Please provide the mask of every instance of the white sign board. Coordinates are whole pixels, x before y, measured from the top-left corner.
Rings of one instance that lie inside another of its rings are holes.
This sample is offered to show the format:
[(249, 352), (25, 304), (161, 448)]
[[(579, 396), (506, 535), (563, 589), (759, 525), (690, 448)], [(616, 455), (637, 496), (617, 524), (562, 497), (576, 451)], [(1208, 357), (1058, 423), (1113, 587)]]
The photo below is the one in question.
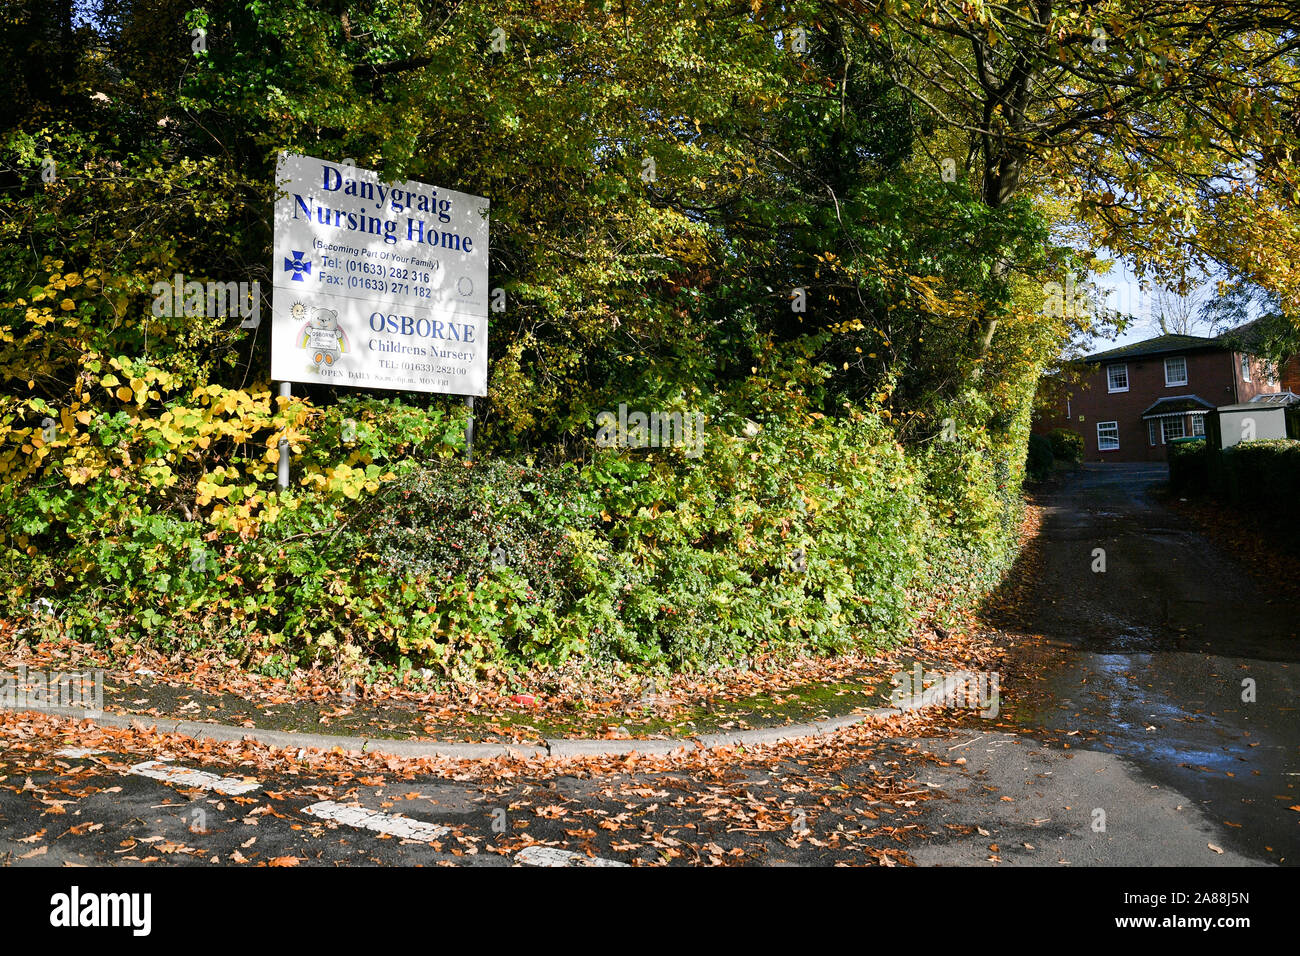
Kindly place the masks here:
[(417, 182), (382, 183), (375, 172), (304, 156), (281, 154), (276, 177), (281, 194), (275, 203), (272, 374), (273, 380), (485, 396), (487, 379), (489, 200)]

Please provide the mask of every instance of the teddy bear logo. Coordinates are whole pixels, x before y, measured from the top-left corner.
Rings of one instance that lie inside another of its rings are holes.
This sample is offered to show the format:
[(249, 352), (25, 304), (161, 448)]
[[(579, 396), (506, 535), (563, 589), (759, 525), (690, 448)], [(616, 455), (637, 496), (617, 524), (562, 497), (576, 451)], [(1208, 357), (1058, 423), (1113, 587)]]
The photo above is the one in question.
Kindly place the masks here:
[(318, 307), (309, 309), (301, 303), (296, 303), (291, 310), (296, 319), (311, 314), (303, 326), (299, 338), (299, 346), (307, 351), (311, 369), (319, 371), (321, 366), (332, 367), (349, 348), (347, 335), (339, 325), (337, 311)]

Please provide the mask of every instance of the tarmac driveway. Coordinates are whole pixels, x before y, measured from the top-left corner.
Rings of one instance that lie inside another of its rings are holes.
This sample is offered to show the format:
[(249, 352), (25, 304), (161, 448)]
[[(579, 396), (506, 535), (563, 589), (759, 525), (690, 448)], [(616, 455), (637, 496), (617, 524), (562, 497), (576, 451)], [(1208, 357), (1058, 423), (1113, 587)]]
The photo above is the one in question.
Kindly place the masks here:
[[(1017, 621), (1007, 623), (1018, 673), (1002, 678), (1006, 708), (998, 728), (928, 744), (949, 758), (969, 754), (964, 770), (936, 781), (952, 799), (933, 803), (935, 829), (960, 830), (968, 823), (990, 834), (932, 841), (913, 850), (917, 862), (970, 863), (1000, 856), (1001, 862), (1145, 864), (1292, 863), (1300, 860), (1300, 710), (1297, 705), (1300, 616), (1291, 602), (1274, 596), (1153, 493), (1168, 474), (1162, 465), (1090, 465), (1044, 497), (1041, 557)], [(1060, 860), (1038, 851), (1046, 844), (1059, 851)]]

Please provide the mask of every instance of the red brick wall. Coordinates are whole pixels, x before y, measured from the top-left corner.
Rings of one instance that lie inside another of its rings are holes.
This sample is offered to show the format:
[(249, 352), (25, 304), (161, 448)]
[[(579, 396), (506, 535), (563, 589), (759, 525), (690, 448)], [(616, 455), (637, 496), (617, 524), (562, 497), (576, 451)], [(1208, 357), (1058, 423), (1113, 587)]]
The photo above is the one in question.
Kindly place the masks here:
[(1293, 356), (1280, 366), (1279, 377), (1281, 381), (1279, 390), (1300, 394), (1300, 356)]
[(1234, 353), (1234, 362), (1233, 366), (1238, 395), (1237, 402), (1247, 402), (1257, 394), (1275, 392), (1280, 391), (1280, 386), (1276, 383), (1268, 383), (1265, 364), (1254, 357), (1250, 357), (1251, 381), (1246, 383), (1241, 376), (1241, 353)]
[[(1149, 442), (1147, 424), (1141, 418), (1142, 412), (1158, 399), (1193, 394), (1216, 406), (1247, 400), (1258, 392), (1277, 390), (1263, 382), (1262, 369), (1253, 366), (1251, 384), (1241, 381), (1239, 353), (1204, 351), (1121, 359), (1113, 363), (1097, 363), (1080, 383), (1068, 388), (1068, 419), (1064, 402), (1052, 413), (1041, 415), (1035, 420), (1033, 431), (1040, 433), (1055, 427), (1065, 427), (1084, 435), (1086, 461), (1164, 461), (1167, 447), (1158, 441), (1153, 447)], [(1187, 360), (1187, 385), (1165, 386), (1164, 359), (1181, 355)], [(1118, 422), (1119, 450), (1102, 452), (1097, 448), (1097, 422)], [(1106, 367), (1110, 364), (1124, 364), (1128, 366), (1129, 387), (1127, 392), (1108, 393)]]

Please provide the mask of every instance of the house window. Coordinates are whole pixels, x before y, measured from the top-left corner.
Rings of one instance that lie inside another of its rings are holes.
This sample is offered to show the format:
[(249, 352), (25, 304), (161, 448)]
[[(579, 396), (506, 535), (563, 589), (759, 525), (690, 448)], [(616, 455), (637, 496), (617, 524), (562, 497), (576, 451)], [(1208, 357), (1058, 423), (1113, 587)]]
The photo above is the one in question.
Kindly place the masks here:
[(1166, 387), (1183, 386), (1188, 385), (1186, 358), (1179, 356), (1165, 359), (1164, 364)]
[(1111, 393), (1128, 391), (1129, 387), (1128, 374), (1126, 365), (1112, 365), (1107, 367), (1108, 391)]
[(1251, 383), (1250, 360), (1249, 355), (1243, 354), (1240, 356), (1241, 368), (1241, 375), (1243, 382)]
[(1191, 417), (1192, 429), (1192, 435), (1195, 437), (1203, 437), (1205, 434), (1205, 415), (1194, 415)]
[(1118, 421), (1109, 422), (1098, 422), (1097, 427), (1097, 442), (1099, 451), (1113, 451), (1119, 449)]
[(1154, 419), (1147, 421), (1149, 444), (1152, 446), (1158, 445), (1159, 441), (1158, 421)]
[(1162, 435), (1162, 440), (1165, 444), (1175, 439), (1185, 437), (1185, 424), (1183, 418), (1179, 417), (1161, 419)]

